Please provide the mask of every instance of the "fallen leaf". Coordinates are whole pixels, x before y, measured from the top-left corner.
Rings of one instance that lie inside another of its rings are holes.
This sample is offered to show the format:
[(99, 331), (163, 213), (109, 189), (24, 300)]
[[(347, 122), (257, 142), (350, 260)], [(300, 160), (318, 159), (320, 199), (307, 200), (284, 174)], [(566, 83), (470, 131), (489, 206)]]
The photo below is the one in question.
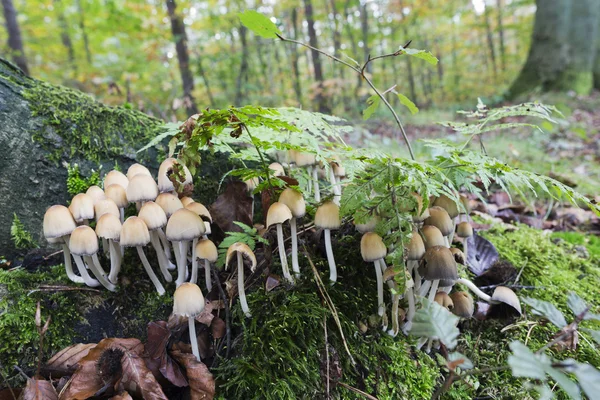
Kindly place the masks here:
[(132, 399), (131, 395), (127, 392), (122, 392), (117, 395), (110, 398), (109, 400), (132, 400)]
[(119, 388), (138, 395), (144, 399), (157, 400), (167, 399), (160, 386), (151, 371), (147, 368), (143, 359), (140, 355), (130, 351), (125, 351), (121, 359), (122, 371), (122, 377), (118, 385)]
[(147, 331), (148, 339), (145, 345), (145, 349), (150, 358), (161, 358), (166, 351), (167, 344), (171, 336), (171, 333), (165, 321), (153, 321), (148, 324)]
[(8, 388), (0, 390), (0, 400), (16, 400), (20, 395), (20, 393), (24, 390), (20, 388)]
[(207, 300), (205, 303), (205, 306), (201, 313), (195, 317), (196, 321), (205, 325), (210, 326), (214, 317), (213, 313), (212, 313), (215, 308), (215, 306), (212, 302)]
[(479, 276), (498, 260), (499, 254), (494, 245), (486, 239), (474, 233), (473, 235), (467, 239), (468, 250), (467, 265), (470, 271)]
[(215, 317), (212, 322), (211, 325), (211, 333), (214, 339), (218, 339), (222, 338), (225, 334), (226, 330), (226, 324), (224, 320), (218, 317)]
[(189, 382), (191, 399), (194, 400), (201, 400), (199, 399), (211, 400), (214, 398), (215, 390), (215, 383), (214, 378), (208, 369), (205, 364), (197, 361), (194, 355), (180, 352), (178, 351), (174, 351), (170, 353), (176, 361), (184, 368)]
[(179, 387), (183, 387), (188, 385), (187, 379), (186, 379), (184, 374), (179, 365), (173, 359), (168, 353), (167, 353), (162, 356), (160, 367), (159, 369), (161, 374), (170, 382), (174, 385)]
[(25, 389), (21, 393), (19, 399), (22, 400), (58, 400), (58, 395), (52, 383), (46, 380), (39, 378), (29, 378), (27, 382)]
[(218, 196), (215, 202), (209, 207), (211, 215), (213, 218), (213, 225), (215, 225), (221, 230), (220, 235), (224, 237), (224, 232), (241, 232), (241, 228), (232, 222), (236, 221), (243, 223), (249, 226), (252, 226), (253, 199), (248, 195), (246, 183), (240, 182), (228, 182), (226, 186), (225, 192)]
[(89, 353), (90, 349), (96, 346), (95, 342), (86, 344), (79, 343), (68, 347), (55, 354), (46, 364), (42, 369), (43, 375), (48, 375), (54, 378), (59, 378), (66, 375), (71, 375), (75, 370), (79, 361)]

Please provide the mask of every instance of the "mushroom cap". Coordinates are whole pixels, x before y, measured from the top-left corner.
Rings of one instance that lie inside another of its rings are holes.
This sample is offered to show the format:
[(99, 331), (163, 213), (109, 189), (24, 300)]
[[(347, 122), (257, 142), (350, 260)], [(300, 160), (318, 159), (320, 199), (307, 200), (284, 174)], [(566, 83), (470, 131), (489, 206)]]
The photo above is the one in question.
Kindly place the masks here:
[(454, 306), (453, 300), (451, 298), (446, 292), (442, 291), (438, 291), (435, 295), (434, 301), (443, 307), (451, 311), (453, 310)]
[(284, 204), (280, 202), (274, 202), (269, 208), (267, 214), (267, 221), (266, 219), (267, 228), (269, 228), (273, 225), (282, 224), (286, 221), (290, 220), (292, 218), (292, 214), (289, 208)]
[(229, 247), (226, 254), (226, 260), (225, 264), (226, 268), (227, 268), (231, 260), (236, 253), (239, 252), (242, 254), (243, 258), (250, 261), (251, 265), (251, 271), (255, 270), (257, 262), (255, 255), (248, 245), (240, 242), (236, 242)]
[(150, 242), (150, 236), (148, 228), (142, 218), (134, 216), (131, 216), (125, 220), (122, 226), (120, 238), (120, 245), (126, 247), (131, 247), (144, 246)]
[(456, 248), (450, 248), (450, 250), (456, 262), (459, 264), (465, 265), (465, 256), (463, 252), (460, 249)]
[(305, 153), (294, 150), (290, 150), (290, 157), (293, 162), (299, 167), (303, 167), (310, 166), (316, 164), (316, 156), (311, 153)]
[(181, 208), (173, 213), (167, 222), (166, 231), (167, 240), (176, 241), (191, 240), (202, 236), (205, 232), (205, 227), (204, 223), (200, 217), (192, 211), (187, 209)]
[(130, 166), (127, 171), (126, 176), (127, 177), (129, 181), (131, 181), (133, 177), (140, 174), (143, 175), (152, 176), (149, 170), (144, 166), (140, 164), (136, 163)]
[(361, 249), (361, 253), (363, 260), (367, 262), (372, 262), (381, 259), (385, 257), (387, 253), (387, 249), (381, 237), (377, 233), (371, 232), (367, 232), (362, 236), (360, 245)]
[(433, 206), (437, 206), (442, 208), (446, 210), (449, 215), (452, 219), (459, 215), (459, 211), (457, 203), (449, 197), (443, 194), (437, 197), (433, 203)]
[(424, 220), (426, 225), (432, 225), (437, 227), (441, 232), (443, 236), (448, 236), (453, 232), (454, 226), (452, 221), (449, 215), (446, 210), (438, 206), (434, 206), (429, 208), (430, 217)]
[(419, 267), (419, 273), (425, 280), (439, 280), (456, 281), (458, 278), (456, 263), (452, 254), (448, 248), (444, 246), (434, 246), (426, 251)]
[(212, 263), (216, 262), (218, 258), (218, 251), (216, 246), (211, 240), (207, 239), (202, 239), (198, 241), (195, 249), (196, 257), (200, 259), (204, 259)]
[(160, 228), (164, 227), (167, 223), (167, 217), (163, 209), (159, 205), (152, 201), (149, 201), (144, 203), (139, 212), (138, 217), (142, 219), (150, 231)]
[(164, 211), (167, 217), (169, 217), (178, 210), (184, 207), (182, 203), (177, 196), (171, 193), (162, 193), (154, 200)]
[(333, 170), (334, 176), (340, 178), (342, 178), (346, 176), (346, 172), (345, 169), (340, 163), (336, 162), (332, 162), (330, 165)]
[(463, 194), (460, 194), (460, 199), (461, 203), (464, 208), (464, 210), (460, 210), (460, 213), (463, 214), (470, 214), (471, 210), (471, 207), (469, 198)]
[(327, 229), (337, 229), (341, 226), (341, 222), (339, 214), (339, 208), (336, 204), (331, 201), (328, 201), (323, 204), (317, 208), (315, 215), (314, 223), (318, 228)]
[(99, 251), (98, 239), (93, 229), (86, 225), (82, 225), (74, 229), (71, 234), (69, 242), (69, 249), (72, 254), (80, 256), (86, 256), (95, 254)]
[(371, 232), (375, 230), (377, 224), (380, 220), (380, 217), (376, 215), (372, 215), (366, 222), (362, 224), (357, 224), (356, 221), (354, 222), (356, 230), (360, 233), (362, 233)]
[(426, 250), (432, 247), (439, 246), (445, 246), (446, 242), (441, 232), (437, 227), (430, 225), (426, 225), (420, 230), (423, 236), (423, 240)]
[(128, 186), (126, 190), (128, 202), (143, 202), (152, 200), (153, 201), (157, 198), (158, 194), (158, 187), (156, 183), (152, 177), (148, 175), (143, 174), (139, 174), (131, 178)]
[(96, 221), (98, 221), (101, 216), (108, 213), (116, 216), (120, 219), (120, 212), (115, 202), (110, 199), (104, 199), (96, 202), (94, 206), (95, 214)]
[(205, 226), (205, 235), (210, 235), (212, 233), (211, 224), (211, 223), (207, 221), (203, 221)]
[(306, 213), (306, 204), (302, 193), (291, 188), (286, 188), (281, 194), (278, 201), (284, 204), (288, 207), (292, 214), (294, 218), (299, 218), (303, 217)]
[(429, 209), (427, 208), (424, 209), (423, 204), (423, 199), (421, 195), (413, 191), (412, 195), (416, 202), (416, 207), (415, 212), (413, 216), (413, 221), (417, 222), (421, 222), (428, 218), (429, 216)]
[(99, 238), (109, 239), (119, 241), (122, 227), (121, 223), (120, 218), (110, 213), (104, 213), (97, 221), (95, 231)]
[(497, 286), (494, 291), (491, 297), (492, 301), (504, 303), (510, 306), (516, 310), (519, 314), (523, 314), (518, 296), (509, 288), (502, 286)]
[(105, 187), (105, 194), (107, 198), (115, 202), (118, 208), (124, 208), (128, 206), (129, 202), (127, 199), (126, 189), (122, 185), (118, 184), (112, 184)]
[(173, 314), (186, 317), (194, 317), (201, 313), (205, 306), (205, 300), (201, 290), (197, 284), (186, 282), (177, 287), (173, 297)]
[(197, 214), (199, 216), (204, 220), (209, 220), (207, 221), (212, 222), (212, 217), (208, 209), (202, 204), (198, 202), (193, 201), (183, 207), (190, 210)]
[(193, 178), (188, 168), (182, 163), (178, 160), (174, 158), (166, 158), (161, 164), (159, 168), (158, 175), (158, 187), (161, 193), (166, 192), (171, 192), (175, 190), (173, 183), (169, 178), (169, 176), (171, 173), (174, 165), (178, 164), (182, 166), (184, 171), (185, 179), (184, 184), (189, 184), (193, 182)]
[(181, 196), (180, 202), (181, 200), (182, 204), (184, 207), (190, 203), (195, 201), (190, 197), (186, 196), (182, 197)]
[(459, 223), (456, 230), (457, 236), (463, 238), (467, 238), (473, 236), (473, 230), (472, 225), (468, 222), (464, 221), (464, 222)]
[(87, 189), (86, 194), (93, 198), (94, 204), (95, 204), (100, 201), (106, 199), (106, 196), (104, 192), (100, 187), (96, 185), (92, 185)]
[(246, 180), (244, 183), (246, 184), (248, 192), (253, 192), (259, 184), (260, 182), (257, 177)]
[(406, 248), (407, 254), (407, 259), (410, 260), (417, 261), (421, 259), (425, 253), (425, 245), (422, 238), (416, 230), (412, 232), (411, 239)]
[(451, 311), (456, 315), (463, 318), (469, 318), (473, 316), (474, 312), (474, 303), (473, 299), (469, 293), (462, 291), (452, 293), (450, 296), (454, 304), (454, 307)]
[(115, 170), (110, 170), (104, 178), (103, 184), (105, 191), (109, 186), (114, 184), (119, 185), (125, 189), (126, 189), (129, 183), (129, 180), (126, 175), (119, 171)]
[(285, 172), (283, 167), (280, 163), (276, 162), (274, 162), (269, 165), (269, 169), (272, 171), (272, 175), (276, 177), (285, 175)]
[(81, 221), (94, 218), (94, 202), (92, 197), (83, 193), (81, 193), (74, 196), (69, 206), (69, 210), (76, 222), (81, 222)]
[(68, 208), (62, 205), (53, 205), (45, 211), (43, 222), (43, 230), (45, 238), (48, 239), (59, 238), (65, 235), (69, 235), (77, 226), (73, 217)]

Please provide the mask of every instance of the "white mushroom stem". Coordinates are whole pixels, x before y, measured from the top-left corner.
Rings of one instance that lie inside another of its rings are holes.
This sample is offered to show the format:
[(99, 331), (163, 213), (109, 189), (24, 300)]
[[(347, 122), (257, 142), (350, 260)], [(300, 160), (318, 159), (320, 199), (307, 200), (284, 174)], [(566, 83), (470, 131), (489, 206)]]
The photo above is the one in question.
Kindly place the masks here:
[[(238, 284), (238, 293), (242, 310), (247, 317), (251, 316), (249, 308), (247, 302), (245, 294), (244, 283), (244, 274), (243, 267), (244, 269), (243, 257), (242, 253), (238, 251), (237, 254), (238, 276), (237, 278)], [(280, 225), (278, 223), (278, 228)]]
[(312, 177), (314, 188), (314, 197), (316, 202), (320, 202), (321, 201), (320, 190), (318, 179), (318, 173), (317, 168), (313, 166), (312, 168), (311, 166), (312, 172)]
[(115, 241), (111, 240), (109, 242), (110, 250), (110, 254), (111, 268), (108, 276), (108, 280), (115, 285), (117, 282), (118, 275), (120, 271), (121, 260), (120, 257), (120, 248)]
[(294, 273), (297, 277), (300, 275), (300, 271), (298, 257), (298, 248), (297, 225), (297, 221), (295, 217), (292, 217), (290, 221), (291, 232), (292, 252), (292, 269)]
[(78, 268), (80, 274), (86, 285), (92, 287), (96, 287), (100, 285), (100, 282), (92, 278), (89, 274), (81, 256), (75, 255), (73, 253), (73, 257), (75, 261)]
[(451, 247), (450, 244), (449, 238), (448, 236), (444, 236), (445, 244), (446, 242), (446, 247), (450, 248)]
[(205, 278), (207, 289), (210, 293), (211, 288), (212, 290), (211, 272), (210, 268), (211, 268), (209, 260), (205, 259), (205, 263), (204, 267), (205, 273)]
[(156, 230), (161, 241), (162, 245), (164, 249), (165, 255), (168, 261), (168, 270), (172, 270), (176, 269), (176, 264), (173, 264), (171, 260), (170, 242), (168, 240), (162, 228), (160, 228)]
[(164, 288), (153, 271), (151, 265), (146, 257), (142, 246), (136, 246), (137, 251), (139, 256), (146, 271), (150, 279), (154, 285), (159, 295), (163, 295), (165, 292)]
[[(177, 259), (178, 275), (176, 282), (176, 285), (179, 286), (184, 283), (187, 277), (187, 256), (188, 240), (183, 240), (178, 242), (174, 242), (174, 251)], [(175, 248), (178, 245), (179, 247), (176, 251)]]
[(125, 210), (122, 206), (120, 209), (119, 207), (120, 213), (120, 220), (122, 224), (124, 221)]
[(199, 353), (197, 338), (195, 327), (195, 318), (189, 315), (188, 320), (189, 329), (190, 341), (193, 355), (195, 356), (198, 362), (202, 361), (201, 360)]
[(288, 266), (287, 257), (285, 249), (285, 241), (284, 243), (282, 224), (277, 224), (277, 237), (279, 253), (280, 258), (283, 272), (284, 278), (293, 283), (294, 279), (290, 273)]
[(431, 302), (433, 302), (435, 298), (435, 294), (436, 295), (439, 283), (439, 280), (437, 279), (432, 281), (431, 287), (428, 298)]
[(116, 290), (116, 286), (109, 282), (107, 277), (105, 273), (100, 265), (96, 253), (92, 256), (83, 256), (83, 259), (87, 266), (92, 272), (96, 278), (107, 290), (112, 291)]
[(466, 267), (468, 264), (468, 242), (468, 238), (463, 238), (463, 250), (465, 265)]
[(432, 281), (425, 281), (421, 286), (418, 292), (418, 295), (422, 297), (423, 297), (426, 295), (430, 288), (432, 284)]
[(168, 282), (172, 282), (172, 277), (168, 270), (168, 261), (162, 246), (160, 240), (158, 233), (154, 230), (150, 231), (150, 235), (151, 243), (156, 253), (159, 265), (159, 267), (164, 278)]
[(383, 285), (383, 281), (382, 272), (379, 263), (380, 260), (375, 260), (374, 263), (377, 281), (377, 287), (378, 309), (378, 315), (383, 316), (385, 311), (384, 300)]
[[(330, 278), (329, 278), (331, 282), (337, 282), (337, 271), (334, 257), (332, 249), (330, 229), (324, 229), (324, 236), (326, 252), (329, 266), (330, 270)], [(376, 265), (377, 269), (379, 267)]]
[(399, 303), (400, 297), (399, 293), (395, 292), (393, 296), (392, 313), (392, 328), (390, 332), (387, 332), (393, 337), (394, 337), (398, 334), (399, 330), (399, 321), (398, 317)]
[(332, 192), (334, 196), (333, 202), (337, 205), (339, 206), (340, 204), (340, 199), (341, 197), (339, 192), (338, 189), (337, 183), (333, 169), (334, 168), (329, 168), (329, 177), (330, 183), (332, 187)]
[(453, 219), (452, 222), (452, 231), (448, 237), (448, 247), (451, 247), (451, 243), (452, 244), (456, 229), (456, 224)]
[(407, 320), (405, 327), (408, 325), (408, 329), (406, 331), (410, 330), (410, 328), (412, 325), (412, 321), (416, 312), (415, 301), (415, 295), (413, 289), (414, 288), (407, 288), (406, 291), (406, 297), (408, 301), (408, 311), (406, 316)]
[(308, 181), (306, 191), (306, 195), (308, 196), (312, 194), (312, 167), (308, 167)]
[(101, 241), (102, 243), (102, 247), (105, 255), (108, 255), (110, 250), (109, 246), (108, 239), (104, 238), (103, 237)]
[(463, 278), (459, 278), (456, 282), (462, 284), (466, 286), (474, 293), (480, 298), (486, 302), (491, 303), (493, 303), (491, 297), (479, 289), (474, 283), (469, 280)]
[(418, 271), (418, 262), (415, 260), (409, 260), (408, 262), (409, 272), (413, 272), (414, 270), (414, 284), (415, 286), (414, 289), (417, 293), (421, 286), (422, 280), (422, 279)]
[(67, 235), (62, 238), (64, 241), (62, 244), (63, 254), (64, 258), (64, 262), (66, 273), (69, 279), (75, 283), (85, 283), (84, 278), (75, 274), (73, 270), (70, 251), (68, 247), (69, 236)]
[(196, 283), (198, 274), (197, 272), (198, 268), (198, 260), (196, 254), (196, 245), (198, 240), (196, 237), (193, 241), (192, 246), (192, 269), (190, 281), (192, 283)]

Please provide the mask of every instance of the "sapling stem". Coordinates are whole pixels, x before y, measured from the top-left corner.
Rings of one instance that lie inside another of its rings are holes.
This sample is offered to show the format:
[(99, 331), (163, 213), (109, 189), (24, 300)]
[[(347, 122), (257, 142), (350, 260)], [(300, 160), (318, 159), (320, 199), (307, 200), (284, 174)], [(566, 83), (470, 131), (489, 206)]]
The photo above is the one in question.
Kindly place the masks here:
[(321, 201), (320, 190), (318, 179), (318, 173), (317, 168), (313, 166), (312, 168), (311, 166), (312, 172), (312, 177), (314, 188), (314, 197), (316, 202), (320, 202)]
[(277, 237), (279, 253), (280, 258), (283, 272), (284, 278), (293, 283), (295, 281), (291, 275), (288, 267), (286, 251), (285, 250), (285, 244), (283, 236), (283, 231), (282, 224), (278, 223), (277, 226)]
[(172, 277), (168, 270), (168, 261), (165, 254), (164, 250), (161, 245), (158, 233), (154, 230), (150, 231), (150, 235), (151, 243), (156, 253), (159, 265), (159, 267), (164, 278), (168, 282), (172, 282)]
[(326, 252), (329, 266), (330, 270), (330, 281), (334, 283), (337, 281), (337, 271), (334, 257), (332, 249), (331, 238), (331, 229), (324, 229), (324, 236)]
[(297, 225), (297, 219), (293, 216), (290, 221), (291, 234), (292, 248), (292, 269), (295, 275), (298, 277), (300, 276), (300, 271), (298, 257), (298, 248)]
[(91, 277), (87, 271), (87, 269), (81, 257), (82, 256), (74, 255), (73, 253), (73, 257), (75, 261), (80, 274), (86, 285), (92, 287), (96, 287), (100, 285), (100, 282), (95, 279), (91, 278)]
[(474, 293), (480, 298), (486, 302), (491, 303), (492, 303), (492, 301), (491, 297), (480, 290), (474, 283), (469, 280), (463, 278), (459, 278), (456, 282), (462, 284), (466, 286)]
[[(242, 310), (247, 317), (251, 316), (249, 308), (247, 302), (245, 294), (244, 281), (244, 274), (243, 267), (244, 269), (243, 257), (242, 253), (238, 251), (237, 253), (238, 275), (238, 293)], [(279, 227), (282, 224), (278, 224)]]
[(195, 327), (195, 318), (189, 315), (188, 320), (189, 329), (190, 341), (193, 355), (195, 356), (198, 362), (201, 362), (201, 358), (200, 358), (197, 339)]
[(64, 262), (66, 273), (69, 279), (75, 283), (85, 283), (84, 278), (75, 274), (73, 270), (71, 258), (71, 254), (67, 244), (68, 242), (68, 235), (65, 239), (67, 243), (63, 243), (62, 245), (64, 260)]
[(378, 316), (383, 316), (385, 309), (384, 302), (383, 283), (383, 279), (381, 269), (379, 265), (379, 260), (375, 260), (374, 265), (376, 274), (377, 284), (378, 311)]
[(136, 246), (137, 251), (139, 256), (146, 271), (150, 279), (154, 285), (158, 293), (161, 297), (165, 292), (164, 288), (153, 271), (151, 266), (145, 255), (144, 251), (142, 246)]

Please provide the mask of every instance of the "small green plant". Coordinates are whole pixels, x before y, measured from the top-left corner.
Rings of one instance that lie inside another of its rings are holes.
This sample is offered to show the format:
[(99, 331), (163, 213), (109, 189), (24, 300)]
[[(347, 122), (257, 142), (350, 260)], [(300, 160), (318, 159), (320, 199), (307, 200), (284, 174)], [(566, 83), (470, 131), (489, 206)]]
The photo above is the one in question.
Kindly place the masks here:
[(237, 242), (244, 243), (254, 251), (257, 243), (267, 244), (269, 243), (266, 239), (259, 235), (257, 229), (237, 221), (233, 222), (242, 229), (242, 232), (226, 232), (227, 235), (223, 241), (218, 245), (219, 255), (217, 262), (217, 266), (222, 267), (225, 265), (225, 260), (227, 251), (230, 246)]
[(31, 233), (26, 230), (23, 224), (15, 212), (13, 215), (13, 220), (11, 226), (11, 239), (17, 249), (26, 249), (37, 248), (38, 246)]
[(100, 167), (97, 171), (92, 169), (90, 176), (86, 177), (81, 174), (80, 168), (78, 164), (71, 164), (66, 163), (67, 173), (67, 189), (69, 194), (73, 196), (77, 194), (85, 192), (90, 186), (96, 185), (100, 184)]

